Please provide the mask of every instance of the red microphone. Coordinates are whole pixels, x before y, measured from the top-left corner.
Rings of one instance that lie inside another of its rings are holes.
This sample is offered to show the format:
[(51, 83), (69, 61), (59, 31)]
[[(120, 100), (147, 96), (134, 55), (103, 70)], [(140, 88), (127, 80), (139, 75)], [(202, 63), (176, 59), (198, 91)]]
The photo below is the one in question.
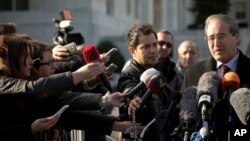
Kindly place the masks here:
[(95, 61), (100, 61), (100, 55), (98, 51), (95, 47), (94, 45), (88, 45), (84, 47), (83, 53), (84, 59), (86, 62), (87, 63), (89, 63)]
[(148, 81), (146, 85), (148, 89), (141, 99), (142, 103), (141, 101), (141, 107), (143, 107), (143, 106), (146, 102), (151, 96), (153, 94), (157, 94), (159, 93), (160, 85), (160, 79), (158, 79), (162, 76), (159, 74), (157, 75), (155, 75), (151, 77), (149, 81)]
[[(83, 53), (84, 59), (86, 63), (89, 63), (95, 61), (100, 61), (100, 55), (98, 51), (95, 47), (94, 45), (88, 45), (84, 48)], [(110, 83), (104, 73), (103, 73), (99, 75), (100, 78), (105, 87), (109, 90), (108, 91), (112, 93), (112, 91), (113, 91)]]

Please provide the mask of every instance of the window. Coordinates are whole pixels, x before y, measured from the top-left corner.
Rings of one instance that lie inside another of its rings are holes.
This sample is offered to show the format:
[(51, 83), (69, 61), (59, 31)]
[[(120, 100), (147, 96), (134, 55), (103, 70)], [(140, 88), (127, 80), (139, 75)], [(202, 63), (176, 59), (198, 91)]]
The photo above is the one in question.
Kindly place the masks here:
[(15, 11), (28, 10), (29, 6), (29, 0), (0, 0), (0, 11)]
[(240, 12), (239, 10), (237, 13), (236, 11), (236, 18), (239, 19), (245, 19), (246, 17), (246, 13), (243, 11)]
[(131, 15), (131, 9), (132, 11), (131, 6), (131, 0), (127, 0), (126, 3), (126, 12), (128, 16)]
[(246, 19), (246, 3), (244, 2), (239, 2), (235, 3), (235, 12), (236, 10), (235, 14), (237, 15), (235, 15), (237, 19), (242, 20)]
[(135, 18), (139, 18), (139, 0), (135, 0), (135, 12), (134, 15), (135, 13)]
[(109, 15), (114, 15), (114, 0), (107, 0), (106, 7), (106, 13)]

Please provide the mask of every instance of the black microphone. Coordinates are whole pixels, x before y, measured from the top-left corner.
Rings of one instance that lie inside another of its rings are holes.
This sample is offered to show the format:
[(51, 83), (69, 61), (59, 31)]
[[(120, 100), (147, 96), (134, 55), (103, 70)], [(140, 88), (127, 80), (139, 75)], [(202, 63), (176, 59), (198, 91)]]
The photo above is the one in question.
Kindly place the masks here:
[(197, 90), (198, 107), (199, 107), (201, 111), (202, 121), (202, 128), (200, 131), (200, 136), (206, 140), (208, 136), (210, 133), (210, 129), (208, 121), (210, 114), (207, 110), (215, 106), (215, 104), (218, 99), (217, 95), (219, 84), (219, 79), (216, 72), (214, 71), (210, 71), (212, 72), (207, 72), (203, 74), (200, 78), (198, 83)]
[(141, 82), (138, 84), (132, 89), (123, 97), (122, 96), (121, 103), (127, 103), (127, 102), (128, 99), (132, 99), (132, 97), (145, 87), (145, 86), (152, 76), (159, 74), (160, 74), (160, 72), (153, 68), (151, 68), (146, 70), (141, 74), (140, 78)]
[[(168, 119), (173, 110), (180, 101), (181, 99), (181, 93), (176, 91), (174, 92), (172, 92), (170, 97), (170, 101), (171, 100), (167, 110), (166, 114), (164, 114), (160, 119), (163, 121), (159, 122), (158, 126), (159, 126), (159, 130), (160, 132), (163, 131), (164, 125), (165, 127), (165, 122), (169, 120)], [(157, 120), (159, 121), (159, 119)]]
[[(143, 138), (146, 131), (152, 124), (156, 122), (158, 125), (158, 129), (161, 133), (162, 132), (165, 125), (166, 120), (167, 121), (175, 106), (180, 102), (181, 98), (181, 93), (177, 92), (173, 92), (172, 94), (171, 92), (171, 98), (170, 96), (171, 101), (167, 110), (163, 110), (158, 113), (145, 127), (141, 133), (140, 135), (140, 139), (142, 139)], [(158, 79), (160, 85), (161, 82), (162, 83), (160, 79)], [(161, 78), (161, 75), (157, 76)]]
[(180, 119), (182, 123), (182, 129), (184, 132), (184, 140), (188, 140), (188, 137), (190, 134), (194, 129), (196, 123), (199, 119), (200, 114), (198, 109), (198, 103), (196, 99), (197, 93), (197, 88), (193, 86), (194, 87), (188, 87), (184, 92), (182, 95), (182, 97), (180, 103), (180, 114), (179, 112)]
[(207, 72), (202, 75), (199, 80), (197, 87), (197, 92), (198, 106), (201, 110), (201, 112), (202, 116), (206, 116), (209, 108), (212, 108), (215, 104), (215, 103), (218, 99), (217, 94), (219, 83), (219, 79), (216, 72), (212, 71), (211, 72)]
[[(96, 46), (90, 45), (88, 45), (84, 48), (83, 53), (84, 59), (86, 62), (87, 63), (95, 61), (100, 61), (100, 55), (98, 51), (95, 47)], [(104, 73), (101, 73), (99, 76), (99, 77), (104, 85), (108, 90), (111, 94), (113, 90), (112, 89), (111, 85), (109, 81)]]
[(230, 103), (236, 113), (238, 117), (242, 123), (242, 124), (247, 125), (249, 125), (250, 121), (250, 89), (246, 88), (240, 88), (236, 90), (232, 93), (232, 94), (230, 98)]

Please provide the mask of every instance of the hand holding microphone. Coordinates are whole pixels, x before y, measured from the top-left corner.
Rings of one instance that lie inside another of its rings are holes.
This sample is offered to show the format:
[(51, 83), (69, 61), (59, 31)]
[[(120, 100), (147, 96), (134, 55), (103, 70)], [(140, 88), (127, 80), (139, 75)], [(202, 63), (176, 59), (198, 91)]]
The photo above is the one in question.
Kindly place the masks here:
[(153, 68), (151, 68), (146, 70), (141, 74), (140, 78), (141, 82), (128, 92), (126, 96), (124, 96), (121, 100), (122, 103), (127, 103), (128, 99), (132, 99), (135, 94), (136, 94), (145, 87), (147, 83), (150, 79), (151, 77), (155, 75), (160, 74), (160, 72)]
[(120, 102), (121, 96), (122, 98), (125, 94), (119, 92), (115, 92), (111, 94), (109, 92), (103, 97), (106, 97), (107, 104), (114, 107), (120, 107), (125, 106), (123, 105), (125, 104)]
[[(101, 60), (100, 55), (97, 49), (92, 45), (89, 45), (85, 47), (83, 51), (84, 61), (85, 59), (86, 63), (97, 62), (95, 61), (100, 62), (101, 62), (100, 60), (100, 58)], [(99, 76), (101, 80), (104, 85), (108, 90), (108, 91), (112, 93), (113, 90), (112, 89), (111, 85), (109, 81), (105, 75), (106, 74), (103, 73), (99, 74)]]
[(140, 97), (136, 96), (135, 98), (130, 101), (128, 109), (128, 115), (133, 115), (131, 114), (135, 113), (136, 110), (140, 108), (141, 104), (141, 102), (142, 102)]
[(72, 71), (73, 83), (76, 85), (82, 81), (84, 80), (93, 79), (99, 75), (100, 74), (104, 72), (105, 67), (103, 63), (97, 62), (92, 62), (94, 63), (90, 63), (85, 65), (77, 70), (73, 72)]
[(144, 106), (146, 102), (151, 96), (153, 93), (157, 94), (159, 93), (160, 85), (159, 77), (162, 75), (158, 74), (153, 76), (152, 76), (149, 81), (148, 81), (146, 86), (148, 89), (145, 94), (144, 94), (142, 98), (137, 97), (132, 100), (131, 101), (129, 105), (128, 113), (129, 115), (133, 113), (139, 108)]
[[(98, 75), (97, 77), (96, 77), (92, 79), (84, 80), (84, 88), (87, 90), (91, 90), (103, 82), (99, 79)], [(106, 69), (105, 67), (105, 72), (104, 72), (107, 77), (107, 78), (109, 81), (112, 77), (112, 73), (116, 68), (117, 70), (117, 66), (113, 63), (111, 64)]]
[(89, 63), (87, 64), (75, 71), (76, 73), (78, 72), (82, 74), (81, 76), (80, 76), (82, 80), (88, 79), (92, 79), (104, 72), (105, 68), (104, 64), (99, 62), (91, 62), (93, 63)]

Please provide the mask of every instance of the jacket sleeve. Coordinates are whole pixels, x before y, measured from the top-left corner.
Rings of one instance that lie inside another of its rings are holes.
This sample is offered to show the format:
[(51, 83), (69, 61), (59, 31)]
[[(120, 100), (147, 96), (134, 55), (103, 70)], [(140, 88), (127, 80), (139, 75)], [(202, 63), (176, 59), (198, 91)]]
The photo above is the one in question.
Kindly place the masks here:
[(56, 74), (45, 78), (41, 78), (35, 81), (30, 81), (21, 79), (13, 78), (6, 76), (1, 75), (0, 78), (0, 90), (1, 94), (20, 93), (36, 94), (38, 93), (51, 92), (67, 90), (73, 87), (74, 86), (73, 81), (72, 73), (70, 72), (66, 72), (64, 73)]
[(55, 97), (56, 102), (62, 105), (69, 104), (71, 108), (75, 109), (88, 110), (99, 110), (101, 108), (99, 103), (101, 100), (102, 96), (101, 94), (91, 93), (76, 92), (68, 91), (67, 91), (62, 94), (58, 94), (56, 98)]

